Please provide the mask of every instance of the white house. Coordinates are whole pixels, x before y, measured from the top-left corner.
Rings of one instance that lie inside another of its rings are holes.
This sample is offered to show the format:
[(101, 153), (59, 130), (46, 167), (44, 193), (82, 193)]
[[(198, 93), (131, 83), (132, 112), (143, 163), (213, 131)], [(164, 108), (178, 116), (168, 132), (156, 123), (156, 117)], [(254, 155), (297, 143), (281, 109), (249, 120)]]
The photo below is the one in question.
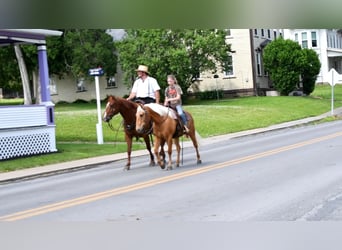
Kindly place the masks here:
[[(77, 100), (83, 100), (88, 101), (96, 99), (95, 82), (94, 77), (89, 77), (77, 80), (71, 76), (66, 76), (62, 78), (51, 75), (50, 78), (49, 89), (50, 87), (51, 98), (54, 103), (63, 102), (73, 102)], [(122, 72), (119, 69), (118, 72), (115, 76), (106, 76), (106, 75), (99, 77), (99, 85), (100, 99), (103, 100), (109, 95), (123, 96), (129, 93), (129, 89), (127, 87), (124, 83)]]
[(342, 72), (342, 30), (338, 29), (284, 29), (284, 38), (293, 40), (298, 42), (303, 48), (307, 48), (312, 49), (318, 54), (321, 65), (321, 69), (317, 79), (317, 83), (324, 83), (328, 82), (328, 73), (331, 68), (334, 68), (340, 75)]
[(214, 90), (218, 89), (223, 90), (226, 96), (232, 96), (253, 95), (258, 94), (264, 95), (268, 90), (272, 90), (272, 84), (269, 79), (267, 72), (264, 70), (262, 58), (263, 50), (268, 43), (282, 35), (282, 30), (274, 29), (227, 29), (226, 43), (231, 44), (231, 50), (229, 62), (227, 63), (231, 65), (231, 70), (226, 72), (219, 67), (216, 73), (206, 72), (202, 72), (197, 80), (193, 89), (197, 89), (201, 91)]

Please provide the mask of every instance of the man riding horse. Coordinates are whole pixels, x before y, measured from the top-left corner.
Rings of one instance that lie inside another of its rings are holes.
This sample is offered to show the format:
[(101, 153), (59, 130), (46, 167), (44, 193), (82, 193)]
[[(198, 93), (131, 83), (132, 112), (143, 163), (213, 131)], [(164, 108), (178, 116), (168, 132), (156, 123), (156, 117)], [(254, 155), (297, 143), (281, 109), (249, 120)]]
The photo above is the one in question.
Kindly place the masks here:
[(141, 101), (146, 104), (149, 103), (159, 103), (160, 101), (160, 87), (156, 79), (150, 76), (150, 74), (148, 70), (148, 67), (144, 65), (139, 65), (138, 69), (136, 69), (136, 70), (138, 77), (135, 81), (132, 88), (131, 92), (127, 100), (131, 100), (136, 101), (136, 100)]

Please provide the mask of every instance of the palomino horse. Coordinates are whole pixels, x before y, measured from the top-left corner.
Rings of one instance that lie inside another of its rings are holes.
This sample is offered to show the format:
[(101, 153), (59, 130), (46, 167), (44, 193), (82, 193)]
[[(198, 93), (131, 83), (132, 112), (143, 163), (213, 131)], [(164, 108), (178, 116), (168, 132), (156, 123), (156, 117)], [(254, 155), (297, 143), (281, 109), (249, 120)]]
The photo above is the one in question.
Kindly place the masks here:
[(136, 115), (137, 107), (140, 105), (138, 104), (120, 97), (111, 96), (108, 97), (106, 108), (103, 116), (103, 120), (108, 123), (116, 114), (120, 113), (123, 118), (124, 122), (125, 139), (127, 143), (127, 162), (125, 167), (126, 171), (130, 169), (131, 161), (132, 141), (133, 137), (137, 138), (141, 137), (145, 140), (146, 147), (150, 155), (150, 166), (155, 166), (154, 156), (151, 150), (151, 144), (149, 135), (151, 134), (152, 130), (152, 124), (146, 124), (146, 130), (141, 130), (138, 132), (135, 127), (136, 121)]
[[(180, 159), (180, 152), (179, 137), (183, 135), (184, 133), (183, 129), (178, 126), (179, 122), (175, 113), (172, 109), (159, 104), (151, 103), (146, 105), (137, 107), (136, 120), (136, 128), (138, 132), (143, 131), (148, 127), (152, 119), (153, 123), (153, 133), (156, 137), (154, 148), (154, 152), (157, 158), (158, 163), (163, 170), (165, 167), (165, 162), (161, 158), (160, 153), (158, 153), (159, 145), (162, 148), (166, 141), (168, 148), (168, 163), (167, 170), (172, 169), (172, 141), (174, 140), (176, 147), (177, 151), (177, 155), (176, 166), (179, 167)], [(189, 131), (188, 135), (189, 135), (196, 150), (197, 158), (197, 164), (201, 163), (196, 136), (194, 121), (190, 113), (184, 111), (188, 119), (188, 125)]]

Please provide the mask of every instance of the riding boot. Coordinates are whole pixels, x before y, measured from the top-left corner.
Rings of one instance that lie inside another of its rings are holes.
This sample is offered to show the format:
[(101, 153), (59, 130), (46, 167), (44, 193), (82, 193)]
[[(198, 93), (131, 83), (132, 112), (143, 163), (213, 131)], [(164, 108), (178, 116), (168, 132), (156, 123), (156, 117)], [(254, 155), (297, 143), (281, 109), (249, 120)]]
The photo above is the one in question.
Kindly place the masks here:
[(187, 119), (185, 113), (183, 113), (180, 115), (184, 131), (186, 134), (190, 131), (189, 130), (187, 126)]
[(184, 131), (187, 135), (189, 132), (189, 127), (188, 129), (187, 125), (184, 124), (183, 127), (184, 127)]

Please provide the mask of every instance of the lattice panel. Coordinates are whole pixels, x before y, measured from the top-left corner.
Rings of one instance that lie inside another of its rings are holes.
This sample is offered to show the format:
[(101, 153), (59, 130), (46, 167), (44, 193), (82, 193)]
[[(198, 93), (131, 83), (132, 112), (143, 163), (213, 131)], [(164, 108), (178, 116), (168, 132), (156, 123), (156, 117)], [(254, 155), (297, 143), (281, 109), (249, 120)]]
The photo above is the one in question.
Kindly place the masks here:
[(14, 135), (0, 138), (0, 159), (7, 159), (21, 156), (25, 156), (44, 153), (50, 152), (50, 133), (40, 133), (38, 134)]

